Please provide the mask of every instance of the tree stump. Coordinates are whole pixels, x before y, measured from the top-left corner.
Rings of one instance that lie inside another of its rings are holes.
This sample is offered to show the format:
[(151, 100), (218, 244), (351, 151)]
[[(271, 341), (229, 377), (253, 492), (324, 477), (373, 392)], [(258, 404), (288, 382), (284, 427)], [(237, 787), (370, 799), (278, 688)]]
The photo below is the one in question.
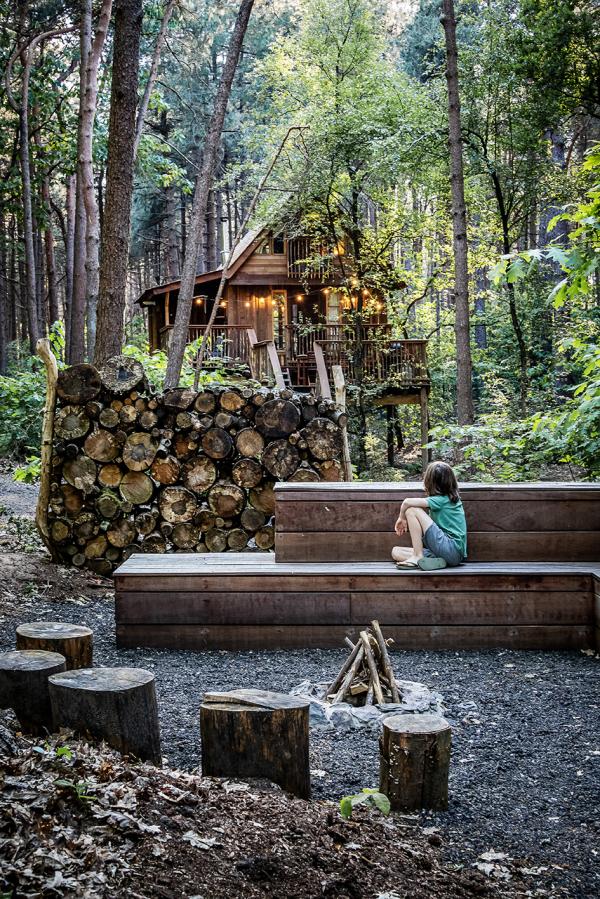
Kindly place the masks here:
[(48, 679), (50, 675), (66, 671), (66, 658), (57, 652), (34, 650), (18, 650), (0, 654), (0, 707), (13, 709), (24, 732), (36, 735), (42, 735), (53, 730), (53, 719), (50, 701)]
[(451, 742), (451, 727), (443, 717), (427, 714), (391, 716), (384, 721), (382, 735), (380, 739), (380, 791), (388, 797), (393, 810), (408, 812), (420, 809), (445, 810), (448, 806), (448, 783)]
[(74, 670), (54, 675), (48, 680), (54, 725), (72, 729), (83, 735), (103, 740), (123, 754), (130, 754), (140, 759), (150, 761), (157, 765), (161, 764), (160, 737), (154, 675), (147, 670), (134, 668), (96, 668)]
[(235, 690), (224, 693), (206, 693), (201, 707), (200, 718), (202, 749), (202, 770), (204, 776), (232, 778), (267, 778), (289, 792), (303, 798), (308, 798), (310, 794), (309, 747), (309, 703), (284, 694), (257, 690)]
[(19, 625), (16, 630), (16, 645), (18, 650), (44, 650), (61, 654), (66, 659), (66, 670), (92, 667), (93, 633), (91, 629), (86, 626), (74, 625), (62, 622), (39, 621)]

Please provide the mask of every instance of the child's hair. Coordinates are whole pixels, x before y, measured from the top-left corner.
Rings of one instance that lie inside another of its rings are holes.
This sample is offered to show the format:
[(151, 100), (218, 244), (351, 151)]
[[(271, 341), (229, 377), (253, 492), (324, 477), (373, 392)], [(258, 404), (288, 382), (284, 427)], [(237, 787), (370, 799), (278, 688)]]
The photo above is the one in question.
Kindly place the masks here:
[(439, 495), (448, 496), (452, 503), (456, 503), (459, 499), (459, 494), (457, 481), (453, 469), (447, 463), (441, 462), (431, 462), (427, 468), (424, 477), (424, 489), (428, 495)]

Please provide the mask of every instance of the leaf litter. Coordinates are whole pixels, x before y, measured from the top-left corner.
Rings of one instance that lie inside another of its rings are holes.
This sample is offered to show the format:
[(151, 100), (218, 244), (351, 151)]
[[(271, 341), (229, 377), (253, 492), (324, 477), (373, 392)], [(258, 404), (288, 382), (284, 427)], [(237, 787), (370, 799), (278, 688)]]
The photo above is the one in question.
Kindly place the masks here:
[(197, 773), (127, 760), (104, 744), (83, 743), (66, 731), (35, 745), (14, 731), (9, 713), (2, 713), (0, 769), (0, 892), (13, 897), (54, 897), (174, 899), (197, 896), (226, 897), (342, 897), (409, 896), (413, 899), (485, 897), (501, 899), (532, 895), (519, 879), (498, 883), (475, 870), (458, 870), (442, 862), (439, 852), (428, 842), (428, 834), (399, 816), (386, 818), (365, 807), (358, 808), (349, 822), (343, 820), (333, 802), (299, 800), (264, 782), (239, 782), (202, 777)]

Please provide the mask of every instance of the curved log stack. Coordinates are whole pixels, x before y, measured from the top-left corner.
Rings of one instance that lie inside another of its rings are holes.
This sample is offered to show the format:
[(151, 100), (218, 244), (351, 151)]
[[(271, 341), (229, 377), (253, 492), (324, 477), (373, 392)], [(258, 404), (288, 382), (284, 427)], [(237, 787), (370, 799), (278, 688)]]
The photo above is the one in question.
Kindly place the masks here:
[(288, 390), (276, 391), (246, 383), (234, 386), (216, 384), (198, 391), (180, 387), (157, 395), (150, 390), (141, 364), (124, 356), (112, 358), (101, 371), (84, 364), (65, 369), (58, 375), (48, 518), (49, 536), (58, 557), (65, 562), (107, 576), (134, 552), (217, 552), (264, 551), (273, 548), (274, 483), (279, 480), (310, 481), (343, 480), (342, 435), (344, 415), (334, 403)]

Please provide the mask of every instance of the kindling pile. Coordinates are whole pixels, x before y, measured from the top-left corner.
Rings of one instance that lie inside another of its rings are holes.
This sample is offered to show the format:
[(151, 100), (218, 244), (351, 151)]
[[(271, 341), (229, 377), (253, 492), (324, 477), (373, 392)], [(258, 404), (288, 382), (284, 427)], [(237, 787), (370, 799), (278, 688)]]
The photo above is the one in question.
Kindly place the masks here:
[(288, 390), (276, 391), (247, 382), (230, 387), (214, 383), (199, 392), (183, 387), (156, 394), (149, 387), (141, 364), (122, 355), (111, 360), (100, 371), (84, 363), (61, 371), (58, 378), (48, 522), (50, 540), (62, 560), (106, 576), (133, 552), (214, 552), (270, 549), (273, 545), (274, 482), (278, 481), (342, 480), (342, 429), (346, 416), (334, 403)]
[(327, 690), (327, 699), (333, 703), (348, 702), (355, 704), (383, 704), (388, 702), (400, 703), (400, 695), (388, 652), (388, 644), (393, 641), (384, 639), (378, 620), (373, 620), (368, 628), (360, 632), (359, 638), (354, 645), (347, 637), (346, 642), (351, 649), (351, 653)]

